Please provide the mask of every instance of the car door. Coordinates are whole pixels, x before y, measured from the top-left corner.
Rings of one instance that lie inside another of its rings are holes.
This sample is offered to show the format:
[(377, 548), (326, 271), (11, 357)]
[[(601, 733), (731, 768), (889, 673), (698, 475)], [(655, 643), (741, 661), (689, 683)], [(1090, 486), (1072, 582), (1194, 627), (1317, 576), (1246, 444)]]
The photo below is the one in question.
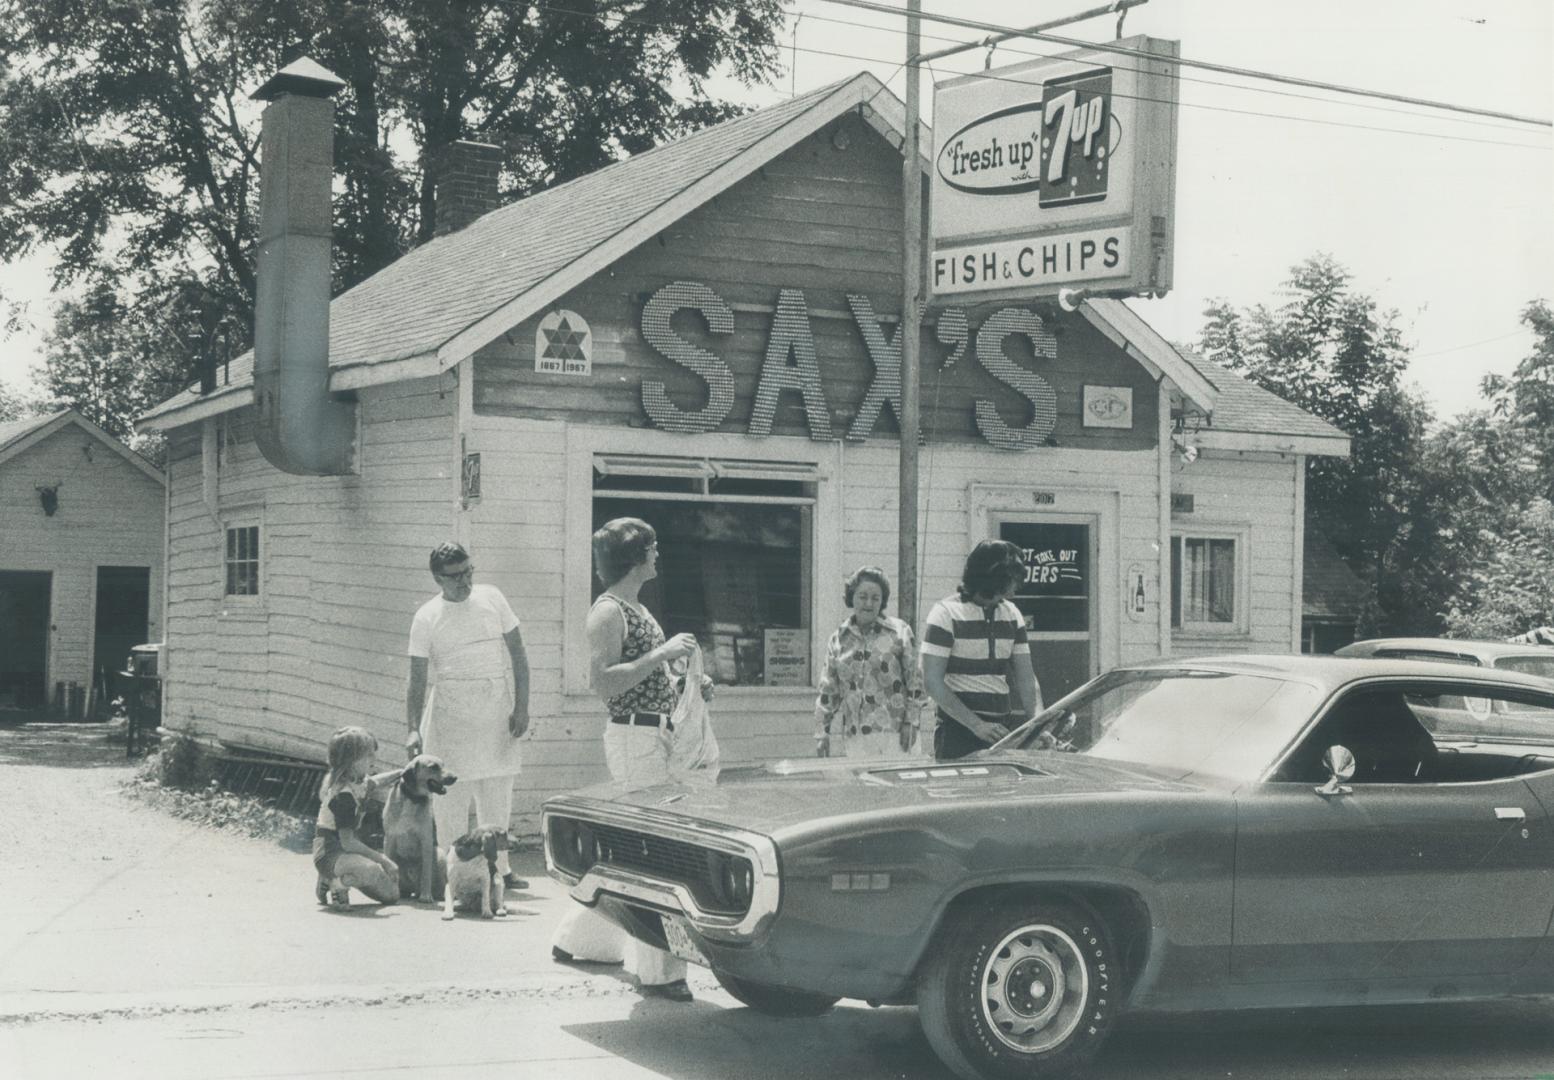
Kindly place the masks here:
[[(1524, 767), (1515, 754), (1463, 752), (1432, 740), (1414, 709), (1485, 692), (1482, 687), (1446, 686), (1375, 685), (1342, 697), (1274, 775), (1239, 792), (1231, 964), (1233, 981), (1368, 980), (1504, 975), (1525, 963), (1546, 933), (1554, 908), (1554, 835), (1547, 812), (1517, 770)], [(1359, 770), (1343, 794), (1318, 794), (1321, 752), (1334, 741), (1349, 747), (1359, 760)], [(1375, 771), (1375, 762), (1416, 756), (1403, 745), (1421, 733), (1427, 746), (1417, 773), (1407, 766)], [(1554, 699), (1542, 706), (1554, 717)], [(1414, 732), (1402, 721), (1406, 709)]]

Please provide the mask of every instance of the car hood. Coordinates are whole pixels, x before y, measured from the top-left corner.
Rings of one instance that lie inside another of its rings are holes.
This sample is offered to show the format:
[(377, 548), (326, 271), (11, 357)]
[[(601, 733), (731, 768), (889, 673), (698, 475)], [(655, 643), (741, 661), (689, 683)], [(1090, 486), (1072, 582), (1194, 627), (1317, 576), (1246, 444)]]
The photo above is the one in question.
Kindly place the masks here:
[(612, 783), (581, 791), (577, 795), (771, 835), (808, 822), (847, 816), (865, 818), (955, 803), (969, 808), (980, 803), (1006, 808), (1011, 800), (1061, 800), (1087, 796), (1181, 793), (1200, 790), (1202, 786), (1176, 779), (1179, 769), (1168, 774), (1137, 765), (1056, 752), (988, 753), (952, 763), (906, 762), (899, 759), (803, 759), (724, 769), (714, 782), (676, 783), (629, 790)]

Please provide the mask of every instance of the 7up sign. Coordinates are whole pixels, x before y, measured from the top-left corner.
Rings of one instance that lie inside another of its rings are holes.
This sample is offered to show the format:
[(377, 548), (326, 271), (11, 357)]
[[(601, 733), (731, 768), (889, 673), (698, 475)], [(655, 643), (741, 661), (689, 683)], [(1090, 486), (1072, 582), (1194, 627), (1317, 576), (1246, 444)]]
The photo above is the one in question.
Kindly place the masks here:
[(1043, 85), (1040, 207), (1053, 207), (1100, 201), (1107, 197), (1107, 167), (1111, 138), (1115, 133), (1110, 128), (1112, 71), (1103, 69), (1051, 81)]
[(928, 277), (934, 294), (980, 294), (989, 299), (1053, 297), (1062, 287), (1116, 295), (1165, 292), (1171, 285), (1176, 125), (1176, 42), (1139, 37), (940, 83), (934, 95), (935, 146), (930, 207), (933, 248)]

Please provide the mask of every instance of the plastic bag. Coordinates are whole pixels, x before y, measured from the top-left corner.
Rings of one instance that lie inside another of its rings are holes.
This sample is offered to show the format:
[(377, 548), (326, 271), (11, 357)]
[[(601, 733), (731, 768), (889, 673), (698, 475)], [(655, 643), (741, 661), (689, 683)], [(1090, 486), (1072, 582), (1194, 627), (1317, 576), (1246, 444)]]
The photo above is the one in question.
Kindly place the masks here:
[(673, 735), (668, 764), (671, 777), (677, 781), (711, 783), (716, 782), (719, 766), (719, 749), (706, 704), (701, 695), (703, 668), (702, 654), (698, 648), (689, 658), (682, 692), (672, 715)]

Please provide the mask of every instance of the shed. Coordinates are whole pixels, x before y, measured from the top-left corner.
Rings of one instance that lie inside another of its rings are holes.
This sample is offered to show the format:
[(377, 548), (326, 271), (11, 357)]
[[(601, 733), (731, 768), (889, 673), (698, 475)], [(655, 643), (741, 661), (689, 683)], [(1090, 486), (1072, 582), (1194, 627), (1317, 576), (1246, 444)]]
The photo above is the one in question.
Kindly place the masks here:
[(111, 673), (123, 669), (131, 646), (158, 638), (162, 625), (162, 586), (166, 484), (162, 472), (117, 439), (75, 411), (67, 409), (44, 416), (0, 424), (0, 642), (0, 708), (37, 709), (47, 706), (79, 714), (89, 708), (93, 688), (111, 685)]

